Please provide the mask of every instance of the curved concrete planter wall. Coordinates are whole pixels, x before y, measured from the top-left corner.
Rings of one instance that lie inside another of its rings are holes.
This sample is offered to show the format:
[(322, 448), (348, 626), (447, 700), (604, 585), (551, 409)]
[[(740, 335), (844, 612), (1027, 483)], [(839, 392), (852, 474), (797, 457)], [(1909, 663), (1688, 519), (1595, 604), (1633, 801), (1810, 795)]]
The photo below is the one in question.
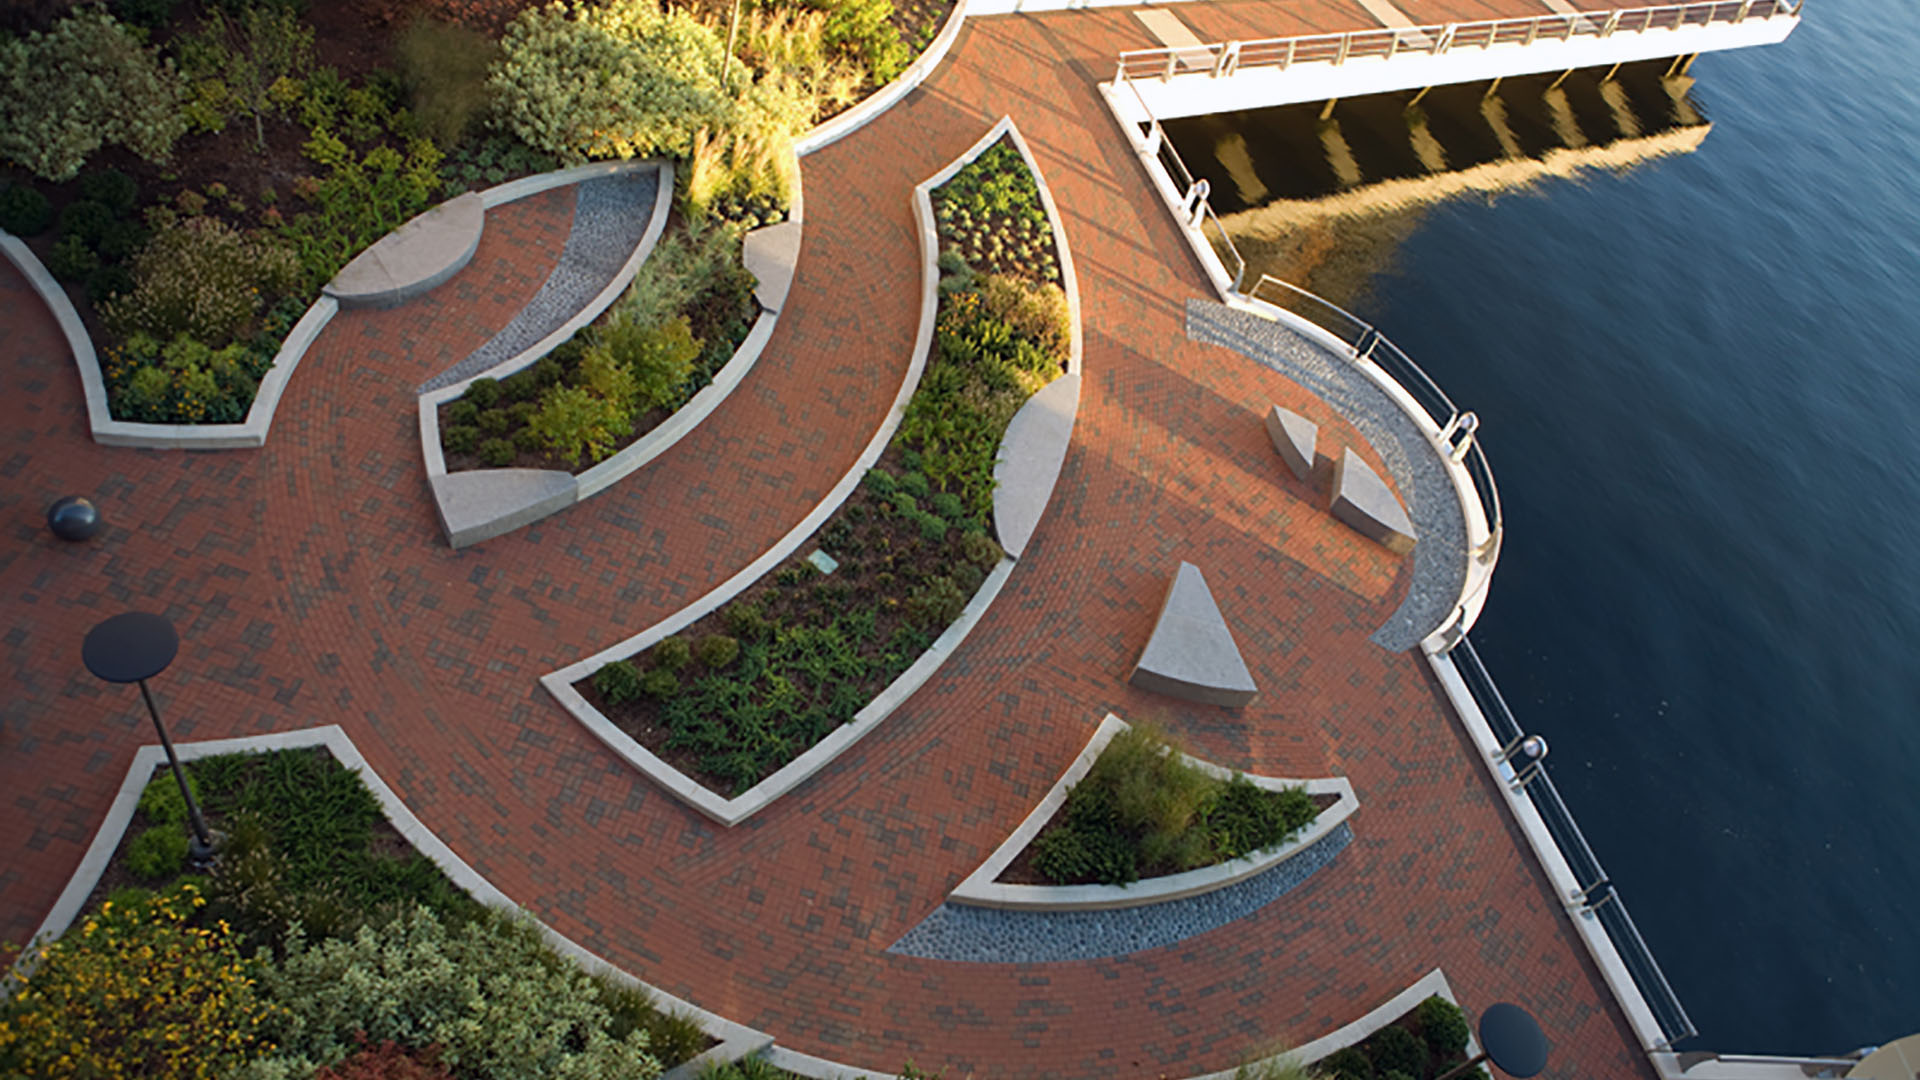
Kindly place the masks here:
[[(1109, 713), (1081, 753), (1016, 830), (948, 896), (949, 903), (1011, 910), (1072, 911), (1130, 908), (1206, 894), (1275, 868), (1328, 835), (1350, 817), (1359, 804), (1350, 781), (1341, 777), (1301, 781), (1249, 775), (1247, 780), (1271, 792), (1301, 786), (1311, 795), (1333, 794), (1338, 798), (1295, 837), (1279, 847), (1213, 866), (1144, 880), (1125, 886), (1093, 885), (1056, 886), (1000, 883), (996, 881), (1065, 804), (1068, 790), (1085, 776), (1108, 743), (1130, 725)], [(1232, 778), (1234, 771), (1183, 754), (1187, 762), (1221, 779)]]
[(477, 195), (488, 209), (551, 189), (648, 168), (660, 171), (651, 217), (639, 243), (604, 289), (564, 323), (530, 347), (485, 370), (418, 396), (417, 407), (423, 458), (438, 517), (451, 546), (461, 548), (509, 532), (574, 504), (633, 472), (672, 445), (724, 398), (753, 365), (771, 332), (771, 319), (764, 313), (743, 344), (713, 381), (666, 423), (617, 454), (577, 475), (556, 470), (487, 469), (448, 473), (437, 420), (440, 404), (459, 398), (475, 379), (504, 377), (532, 365), (600, 315), (626, 289), (662, 235), (671, 210), (674, 174), (671, 161), (650, 160), (595, 163), (513, 181)]
[[(794, 529), (746, 568), (692, 604), (659, 623), (596, 654), (542, 677), (542, 684), (586, 728), (626, 762), (713, 821), (726, 826), (737, 825), (813, 775), (871, 731), (929, 679), (962, 642), (1003, 587), (1015, 564), (1012, 557), (1002, 558), (959, 615), (920, 657), (846, 724), (739, 796), (728, 798), (715, 793), (653, 754), (590, 704), (573, 686), (606, 664), (632, 657), (707, 615), (741, 593), (799, 549), (854, 490), (885, 449), (899, 425), (931, 352), (938, 299), (938, 237), (929, 194), (1014, 127), (1005, 117), (974, 146), (915, 189), (913, 204), (922, 252), (923, 274), (920, 320), (913, 359), (888, 414), (855, 463), (828, 494)], [(1069, 367), (1078, 372), (1078, 305), (1070, 296), (1070, 310), (1076, 314), (1071, 336), (1076, 348)], [(1034, 496), (1043, 508), (1059, 471), (1056, 463), (1046, 475), (1047, 490)], [(1063, 268), (1067, 265), (1064, 245), (1060, 248)]]
[(338, 302), (326, 295), (314, 303), (289, 332), (268, 371), (263, 375), (245, 421), (235, 424), (162, 424), (113, 420), (96, 351), (78, 314), (62, 288), (20, 239), (0, 232), (0, 250), (19, 268), (54, 316), (72, 352), (83, 387), (91, 435), (101, 445), (159, 449), (252, 449), (264, 444), (279, 398), (303, 355), (338, 310)]

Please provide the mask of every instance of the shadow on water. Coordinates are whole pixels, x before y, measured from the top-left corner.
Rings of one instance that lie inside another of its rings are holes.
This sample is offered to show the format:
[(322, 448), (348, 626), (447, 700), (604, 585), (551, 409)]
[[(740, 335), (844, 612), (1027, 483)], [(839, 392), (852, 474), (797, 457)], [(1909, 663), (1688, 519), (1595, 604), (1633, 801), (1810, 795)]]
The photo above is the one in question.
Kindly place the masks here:
[(1434, 204), (1463, 195), (1491, 200), (1553, 178), (1567, 178), (1592, 169), (1625, 170), (1653, 158), (1695, 150), (1711, 128), (1700, 107), (1687, 96), (1693, 79), (1669, 73), (1669, 60), (1623, 66), (1610, 76), (1606, 68), (1503, 80), (1496, 88), (1483, 83), (1436, 87), (1418, 98), (1411, 92), (1371, 95), (1339, 101), (1331, 117), (1322, 120), (1320, 102), (1163, 121), (1168, 140), (1197, 176), (1208, 180), (1211, 203), (1248, 264), (1249, 283), (1268, 273), (1351, 308), (1365, 297), (1368, 280), (1391, 267), (1395, 252)]

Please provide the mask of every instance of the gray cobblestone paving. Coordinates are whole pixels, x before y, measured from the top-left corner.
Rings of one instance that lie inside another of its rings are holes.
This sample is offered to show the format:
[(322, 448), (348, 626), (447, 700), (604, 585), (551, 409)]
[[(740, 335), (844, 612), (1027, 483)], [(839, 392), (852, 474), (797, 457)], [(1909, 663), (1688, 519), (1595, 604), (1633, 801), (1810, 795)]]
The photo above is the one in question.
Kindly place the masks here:
[(456, 383), (521, 353), (556, 330), (606, 288), (642, 239), (658, 194), (658, 170), (648, 169), (585, 181), (576, 185), (576, 206), (573, 225), (554, 271), (526, 307), (499, 333), (460, 362), (423, 383), (418, 392), (423, 393)]
[(1244, 918), (1294, 889), (1345, 849), (1353, 841), (1350, 827), (1343, 822), (1321, 839), (1274, 868), (1249, 879), (1203, 895), (1127, 909), (1100, 911), (1033, 912), (943, 904), (888, 949), (893, 953), (933, 959), (990, 963), (1039, 963), (1097, 959), (1162, 947), (1182, 941)]
[(1186, 329), (1190, 339), (1232, 349), (1287, 376), (1328, 403), (1368, 439), (1397, 483), (1418, 533), (1411, 587), (1398, 609), (1370, 638), (1376, 643), (1395, 652), (1411, 649), (1445, 622), (1458, 601), (1465, 579), (1466, 539), (1464, 513), (1437, 449), (1386, 393), (1342, 356), (1277, 322), (1209, 301), (1189, 300)]

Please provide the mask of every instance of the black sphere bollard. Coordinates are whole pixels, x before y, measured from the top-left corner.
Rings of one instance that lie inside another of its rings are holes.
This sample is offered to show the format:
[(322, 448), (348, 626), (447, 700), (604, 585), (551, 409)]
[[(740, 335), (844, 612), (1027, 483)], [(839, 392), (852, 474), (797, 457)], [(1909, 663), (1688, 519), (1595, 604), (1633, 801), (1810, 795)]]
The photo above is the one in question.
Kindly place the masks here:
[(51, 506), (47, 515), (48, 527), (59, 538), (69, 541), (80, 541), (90, 539), (101, 530), (103, 523), (97, 507), (88, 499), (78, 496), (69, 496), (60, 499)]

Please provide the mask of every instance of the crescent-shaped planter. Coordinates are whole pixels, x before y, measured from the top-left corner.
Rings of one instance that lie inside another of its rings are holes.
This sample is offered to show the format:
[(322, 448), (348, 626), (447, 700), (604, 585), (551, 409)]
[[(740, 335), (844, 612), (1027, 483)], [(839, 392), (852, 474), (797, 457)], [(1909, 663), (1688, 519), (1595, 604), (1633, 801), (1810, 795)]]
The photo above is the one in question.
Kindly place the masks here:
[[(1130, 725), (1111, 714), (1105, 717), (1086, 747), (1016, 830), (947, 897), (951, 904), (1028, 911), (1077, 911), (1131, 908), (1207, 894), (1273, 869), (1318, 842), (1347, 821), (1359, 805), (1351, 783), (1344, 777), (1296, 780), (1247, 775), (1249, 781), (1270, 792), (1301, 786), (1311, 795), (1335, 795), (1336, 801), (1323, 809), (1299, 834), (1282, 845), (1228, 862), (1171, 875), (1144, 879), (1129, 885), (1077, 885), (1061, 886), (1000, 883), (996, 880), (1033, 841), (1065, 803), (1069, 789), (1086, 775), (1108, 743)], [(1234, 771), (1184, 754), (1188, 763), (1223, 780), (1233, 777)]]
[[(711, 820), (726, 826), (739, 824), (812, 776), (871, 731), (928, 680), (965, 639), (1003, 587), (1057, 481), (1077, 408), (1082, 345), (1077, 289), (1070, 252), (1057, 210), (1034, 159), (1008, 116), (966, 152), (914, 190), (913, 205), (922, 252), (923, 274), (920, 320), (913, 358), (888, 414), (854, 464), (827, 495), (794, 529), (742, 571), (676, 614), (600, 652), (542, 677), (542, 683), (561, 705), (618, 756)], [(831, 517), (885, 450), (902, 419), (931, 352), (938, 301), (938, 235), (929, 194), (1005, 135), (1011, 138), (1034, 177), (1051, 224), (1071, 319), (1068, 371), (1024, 404), (1002, 437), (996, 466), (995, 523), (1009, 552), (989, 574), (960, 614), (919, 658), (844, 725), (741, 794), (728, 799), (658, 757), (602, 714), (573, 685), (609, 663), (632, 657), (721, 607), (790, 557)], [(1048, 397), (1045, 392), (1064, 383), (1066, 388)]]

